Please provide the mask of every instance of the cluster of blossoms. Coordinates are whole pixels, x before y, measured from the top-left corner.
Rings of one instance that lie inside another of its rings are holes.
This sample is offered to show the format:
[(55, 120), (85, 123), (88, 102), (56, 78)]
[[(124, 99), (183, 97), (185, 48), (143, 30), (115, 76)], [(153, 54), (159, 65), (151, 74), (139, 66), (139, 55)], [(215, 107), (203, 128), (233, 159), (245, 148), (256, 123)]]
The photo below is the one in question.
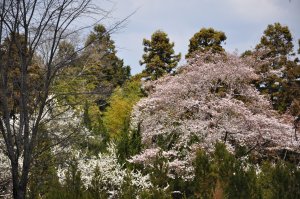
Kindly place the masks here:
[(272, 109), (269, 101), (257, 91), (251, 83), (258, 78), (253, 69), (259, 64), (259, 60), (248, 58), (241, 58), (236, 55), (229, 54), (223, 55), (207, 53), (196, 55), (187, 65), (180, 68), (175, 76), (166, 76), (156, 81), (146, 83), (145, 88), (148, 93), (148, 97), (141, 100), (134, 108), (132, 116), (132, 128), (140, 127), (143, 142), (147, 149), (140, 154), (133, 157), (130, 161), (138, 163), (144, 162), (148, 164), (149, 160), (148, 154), (156, 153), (158, 149), (167, 154), (170, 150), (174, 155), (169, 159), (169, 167), (175, 170), (189, 169), (196, 150), (200, 148), (212, 151), (216, 142), (224, 142), (230, 152), (234, 152), (236, 145), (244, 146), (251, 148), (269, 150), (288, 149), (298, 152), (300, 142), (295, 139), (292, 118), (287, 115), (279, 115)]
[[(11, 197), (11, 195), (9, 191), (11, 184), (10, 166), (10, 162), (8, 158), (1, 149), (1, 147), (0, 148), (0, 198), (7, 198)], [(2, 145), (2, 143), (0, 143), (0, 146), (4, 146)]]
[[(45, 124), (48, 131), (51, 132), (52, 141), (65, 139), (65, 142), (62, 142), (52, 148), (52, 154), (58, 155), (63, 156), (59, 159), (64, 159), (64, 161), (60, 163), (57, 172), (61, 184), (65, 183), (67, 171), (70, 167), (70, 164), (74, 164), (74, 159), (77, 165), (77, 168), (81, 175), (81, 180), (85, 188), (87, 189), (92, 186), (92, 180), (96, 180), (102, 184), (98, 185), (101, 191), (105, 192), (112, 198), (117, 198), (124, 183), (130, 181), (129, 184), (139, 190), (146, 190), (152, 186), (148, 175), (143, 175), (138, 171), (131, 171), (123, 167), (123, 165), (119, 164), (115, 144), (111, 143), (107, 149), (107, 153), (100, 153), (96, 156), (92, 156), (83, 150), (78, 150), (75, 145), (78, 140), (101, 139), (101, 136), (94, 135), (86, 128), (82, 124), (82, 118), (80, 114), (81, 111), (75, 111), (71, 108), (66, 107), (66, 110), (58, 110), (64, 114), (62, 114), (54, 120), (52, 119), (46, 120), (48, 118), (52, 118), (52, 115), (57, 113), (48, 113), (45, 115)], [(67, 153), (69, 158), (75, 158), (69, 162), (64, 158)], [(95, 176), (97, 168), (98, 170), (99, 176)]]
[[(77, 139), (80, 137), (90, 137), (90, 132), (84, 127), (82, 127), (82, 120), (80, 114), (76, 113), (71, 107), (66, 107), (57, 109), (58, 103), (51, 95), (49, 98), (49, 103), (46, 108), (40, 125), (42, 130), (48, 132), (40, 135), (47, 135), (47, 141), (55, 146), (51, 148), (52, 154), (56, 156), (58, 160), (58, 155), (62, 156), (63, 155), (65, 156), (71, 149), (69, 146)], [(0, 198), (4, 197), (11, 198), (12, 187), (11, 166), (10, 161), (5, 150), (6, 148), (4, 141), (0, 133)], [(10, 123), (11, 127), (15, 132), (19, 131), (20, 118), (19, 114), (17, 114), (10, 119)], [(18, 159), (20, 173), (23, 166), (23, 158), (22, 153)], [(31, 127), (34, 125), (36, 119), (34, 113), (29, 123)]]
[[(101, 153), (97, 156), (93, 156), (89, 157), (81, 152), (74, 150), (72, 150), (74, 156), (78, 164), (78, 170), (81, 174), (81, 178), (85, 188), (89, 188), (92, 184), (93, 178), (98, 178), (102, 186), (98, 188), (100, 188), (104, 191), (109, 194), (110, 198), (114, 198), (117, 197), (121, 190), (122, 185), (124, 184), (126, 180), (130, 180), (129, 184), (140, 190), (144, 190), (148, 189), (152, 186), (148, 175), (143, 175), (138, 171), (131, 171), (123, 167), (118, 161), (115, 144), (112, 143), (108, 146), (107, 153)], [(58, 168), (58, 176), (62, 184), (66, 178), (67, 166)], [(95, 172), (96, 168), (99, 169), (99, 176), (95, 176)]]

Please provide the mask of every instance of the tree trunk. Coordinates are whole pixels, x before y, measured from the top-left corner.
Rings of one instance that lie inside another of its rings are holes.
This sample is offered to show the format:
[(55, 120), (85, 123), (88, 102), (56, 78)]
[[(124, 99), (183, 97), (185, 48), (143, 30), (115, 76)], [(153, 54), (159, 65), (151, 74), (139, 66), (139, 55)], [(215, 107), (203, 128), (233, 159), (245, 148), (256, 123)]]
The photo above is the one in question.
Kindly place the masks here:
[(22, 183), (15, 178), (17, 177), (13, 178), (13, 198), (16, 199), (25, 199), (26, 193), (26, 189), (28, 180), (28, 176), (25, 178), (27, 179), (25, 183)]

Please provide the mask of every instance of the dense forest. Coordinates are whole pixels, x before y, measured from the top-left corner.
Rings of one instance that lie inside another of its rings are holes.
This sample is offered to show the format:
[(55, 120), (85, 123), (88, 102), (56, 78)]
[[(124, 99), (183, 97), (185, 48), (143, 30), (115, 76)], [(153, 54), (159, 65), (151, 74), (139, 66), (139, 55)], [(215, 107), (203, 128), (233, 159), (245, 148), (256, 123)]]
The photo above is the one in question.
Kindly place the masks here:
[[(145, 68), (140, 74), (131, 75), (131, 70), (117, 54), (117, 46), (111, 37), (114, 31), (122, 26), (125, 19), (110, 26), (97, 21), (90, 26), (76, 28), (71, 25), (81, 17), (93, 12), (107, 19), (109, 13), (92, 5), (90, 0), (25, 0), (21, 1), (3, 0), (0, 4), (0, 181), (0, 198), (31, 199), (100, 199), (111, 198), (130, 199), (134, 198), (149, 199), (156, 198), (223, 199), (300, 199), (300, 40), (295, 39), (287, 26), (277, 22), (267, 25), (259, 42), (254, 47), (241, 54), (226, 52), (223, 46), (227, 38), (226, 33), (211, 27), (202, 28), (192, 36), (187, 44), (186, 64), (179, 66), (182, 55), (174, 51), (174, 44), (163, 30), (158, 30), (141, 42), (145, 49), (139, 64)], [(78, 38), (84, 29), (90, 30), (81, 43)]]

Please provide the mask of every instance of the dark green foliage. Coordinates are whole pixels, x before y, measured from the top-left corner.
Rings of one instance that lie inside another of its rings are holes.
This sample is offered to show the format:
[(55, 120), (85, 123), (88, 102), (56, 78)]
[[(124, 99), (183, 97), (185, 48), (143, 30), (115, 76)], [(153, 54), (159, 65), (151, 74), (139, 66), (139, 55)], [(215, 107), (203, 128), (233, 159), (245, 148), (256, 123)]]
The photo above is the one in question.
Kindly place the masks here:
[(280, 162), (274, 165), (270, 163), (266, 162), (262, 165), (262, 170), (259, 176), (259, 180), (262, 190), (264, 199), (293, 199), (300, 198), (300, 170), (294, 165), (288, 163)]
[(138, 190), (133, 184), (132, 186), (131, 180), (131, 176), (127, 175), (123, 184), (122, 185), (121, 189), (121, 193), (119, 197), (121, 199), (128, 199), (137, 198), (138, 192), (141, 190)]
[(162, 134), (155, 136), (152, 138), (152, 142), (155, 142), (157, 145), (158, 146), (164, 150), (170, 150), (176, 142), (178, 139), (180, 135), (179, 133), (173, 132), (171, 133), (170, 133), (166, 135), (162, 135)]
[(108, 143), (110, 139), (109, 135), (103, 123), (103, 118), (99, 115), (94, 116), (91, 119), (91, 115), (89, 111), (90, 109), (88, 102), (86, 101), (83, 107), (83, 120), (82, 122), (84, 127), (85, 127), (96, 137), (93, 137), (87, 138), (81, 141), (80, 144), (82, 148), (87, 148), (90, 153), (94, 155), (96, 155), (100, 152), (101, 152), (105, 151)]
[[(227, 151), (225, 145), (217, 142), (216, 146), (215, 151), (213, 155), (213, 163), (216, 169), (215, 173), (217, 174), (221, 189), (223, 190), (224, 197), (232, 199), (237, 199), (241, 198), (250, 199), (256, 199), (261, 198), (259, 189), (256, 183), (257, 178), (255, 169), (248, 160), (242, 157), (241, 158), (237, 158), (232, 154)], [(240, 151), (236, 155), (244, 153)]]
[(195, 161), (194, 160), (195, 176), (193, 183), (194, 191), (193, 196), (188, 196), (188, 198), (223, 198), (238, 199), (242, 198), (257, 199), (261, 198), (261, 192), (258, 186), (256, 172), (254, 168), (248, 161), (237, 158), (232, 154), (227, 151), (225, 145), (220, 143), (216, 143), (214, 154), (208, 154), (203, 151), (198, 151)]
[(92, 121), (89, 114), (89, 106), (87, 101), (86, 99), (83, 109), (84, 109), (83, 112), (83, 124), (87, 129), (92, 130), (93, 128)]
[(81, 180), (81, 173), (78, 169), (76, 160), (72, 161), (66, 173), (66, 179), (65, 181), (64, 188), (66, 191), (66, 198), (68, 198), (79, 199), (83, 197), (83, 184)]
[[(282, 26), (279, 22), (272, 25), (268, 25), (267, 29), (265, 30), (260, 42), (256, 47), (256, 51), (261, 51), (265, 52), (258, 58), (265, 60), (269, 60), (268, 64), (261, 67), (257, 72), (260, 74), (262, 74), (260, 80), (256, 82), (256, 86), (261, 92), (269, 95), (271, 99), (274, 108), (283, 114), (290, 106), (294, 116), (300, 114), (299, 98), (300, 96), (300, 85), (297, 80), (298, 77), (300, 77), (300, 67), (296, 59), (293, 61), (290, 60), (290, 56), (294, 55), (293, 50), (292, 36), (287, 26)], [(271, 72), (269, 71), (274, 70), (282, 70), (280, 74), (269, 73)]]
[(272, 25), (268, 25), (267, 29), (265, 30), (260, 42), (256, 47), (257, 50), (261, 49), (263, 50), (267, 50), (267, 54), (265, 56), (271, 58), (269, 57), (273, 58), (278, 57), (278, 59), (275, 59), (272, 65), (273, 68), (281, 67), (283, 62), (287, 60), (287, 56), (293, 54), (293, 45), (292, 41), (293, 39), (288, 27), (287, 26), (283, 26), (279, 23), (275, 23)]
[(169, 192), (171, 192), (172, 198), (177, 199), (186, 198), (186, 196), (193, 196), (194, 190), (195, 192), (194, 187), (196, 186), (194, 183), (194, 181), (186, 181), (179, 176), (177, 175), (176, 174), (174, 179), (170, 179), (168, 183), (170, 184)]
[(194, 195), (199, 197), (200, 198), (211, 198), (213, 197), (214, 189), (216, 185), (217, 176), (214, 174), (213, 167), (209, 158), (208, 154), (204, 153), (203, 151), (199, 150), (196, 155), (196, 158), (194, 162), (195, 173), (195, 177), (193, 181), (194, 189)]
[(86, 138), (86, 140), (80, 141), (80, 145), (82, 149), (84, 149), (82, 148), (88, 149), (88, 154), (93, 155), (97, 155), (101, 152), (105, 152), (107, 147), (107, 145), (109, 141), (109, 136), (105, 132), (101, 134), (101, 137), (98, 137)]
[(107, 100), (113, 91), (117, 86), (121, 86), (130, 76), (130, 66), (124, 66), (123, 60), (117, 57), (114, 41), (110, 39), (110, 34), (103, 25), (96, 25), (93, 32), (89, 36), (86, 42), (86, 49), (82, 58), (87, 60), (90, 69), (84, 74), (91, 79), (89, 80), (94, 82), (95, 86), (94, 92), (95, 92), (101, 95), (101, 97), (97, 103), (102, 111), (107, 105)]
[(161, 154), (158, 154), (156, 157), (155, 161), (154, 159), (153, 167), (149, 168), (146, 172), (150, 174), (150, 179), (152, 183), (154, 186), (159, 188), (162, 189), (168, 186), (168, 173), (169, 169), (167, 163), (166, 165), (167, 161)]
[(157, 31), (152, 34), (151, 39), (151, 40), (144, 39), (143, 41), (144, 49), (145, 54), (143, 56), (141, 61), (140, 62), (141, 65), (145, 64), (146, 66), (145, 72), (153, 79), (157, 79), (167, 73), (171, 73), (172, 71), (177, 65), (180, 59), (181, 55), (182, 54), (175, 55), (174, 52), (175, 54), (173, 47), (174, 47), (174, 43), (170, 43), (168, 36), (165, 32), (161, 31)]
[(49, 189), (47, 195), (46, 194), (44, 198), (49, 199), (93, 199), (93, 195), (87, 190), (83, 187), (83, 184), (81, 180), (81, 174), (79, 170), (78, 172), (77, 164), (75, 160), (72, 160), (66, 173), (66, 178), (64, 183), (62, 184), (57, 184)]
[(130, 131), (129, 130), (129, 121), (128, 119), (124, 125), (124, 130), (122, 131), (121, 138), (118, 142), (117, 147), (118, 158), (121, 164), (127, 163), (126, 159), (130, 158), (132, 156), (137, 154), (141, 152), (142, 148), (142, 144), (140, 131), (140, 127), (138, 125), (138, 129)]
[(172, 199), (172, 196), (170, 192), (165, 190), (157, 189), (150, 189), (149, 191), (145, 191), (140, 194), (140, 198), (147, 199)]
[(131, 146), (129, 145), (130, 141), (129, 128), (129, 122), (128, 119), (124, 125), (124, 128), (120, 137), (120, 139), (117, 144), (117, 148), (118, 158), (119, 162), (122, 164), (126, 163), (126, 159), (128, 158), (132, 155), (131, 152)]
[[(43, 72), (39, 63), (40, 59), (27, 49), (26, 43), (24, 35), (16, 33), (12, 33), (0, 43), (0, 57), (1, 67), (3, 70), (3, 74), (1, 74), (1, 80), (6, 86), (7, 91), (4, 92), (4, 86), (1, 87), (0, 98), (0, 106), (2, 106), (2, 98), (6, 95), (7, 99), (8, 113), (10, 117), (13, 117), (20, 112), (20, 107), (22, 91), (21, 86), (22, 81), (24, 81), (24, 87), (26, 84), (26, 92), (28, 92), (28, 97), (29, 97), (27, 106), (28, 106), (30, 112), (32, 112), (35, 106), (34, 103), (34, 97), (39, 94), (43, 86), (42, 76)], [(24, 62), (29, 61), (27, 60), (31, 60), (26, 69), (26, 75), (23, 76), (22, 73), (21, 66), (25, 64)], [(2, 115), (1, 111), (0, 115)]]
[(300, 177), (300, 170), (296, 166), (286, 162), (279, 162), (274, 165), (266, 161), (261, 167), (259, 175), (254, 165), (245, 157), (238, 157), (241, 155), (245, 155), (245, 149), (238, 150), (235, 156), (228, 152), (223, 144), (216, 144), (214, 153), (210, 155), (202, 151), (198, 151), (194, 164), (195, 169), (194, 188), (194, 196), (188, 195), (188, 198), (207, 198), (252, 199), (275, 199), (280, 198), (285, 199), (300, 198)]
[(95, 199), (99, 199), (108, 198), (108, 194), (103, 188), (103, 183), (101, 179), (101, 173), (98, 166), (97, 166), (94, 172), (94, 175), (91, 182), (91, 186), (88, 189), (88, 190), (90, 194), (91, 198)]
[(247, 50), (241, 54), (241, 57), (251, 56), (253, 53), (251, 50)]
[(51, 143), (47, 137), (47, 136), (46, 132), (43, 132), (42, 137), (39, 138), (38, 147), (36, 148), (42, 149), (36, 155), (32, 165), (32, 168), (30, 174), (30, 178), (28, 186), (29, 187), (28, 196), (28, 197), (33, 199), (41, 197), (45, 197), (46, 198), (51, 195), (53, 191), (54, 193), (60, 186), (56, 172), (56, 168), (55, 167), (56, 163), (56, 159), (52, 153), (51, 152)]
[(64, 40), (59, 44), (57, 56), (56, 55), (55, 61), (57, 64), (61, 64), (61, 62), (65, 62), (65, 60), (69, 60), (68, 63), (70, 66), (74, 66), (76, 65), (75, 61), (78, 61), (78, 53), (76, 51), (74, 46), (70, 41)]
[(222, 48), (221, 43), (225, 41), (227, 37), (226, 36), (224, 32), (214, 30), (213, 28), (203, 28), (193, 36), (190, 40), (189, 49), (188, 48), (188, 53), (186, 56), (186, 58), (190, 57), (195, 51), (202, 52), (212, 51), (213, 53), (222, 52), (224, 51), (223, 46)]
[(288, 61), (286, 65), (285, 74), (284, 78), (285, 77), (287, 81), (283, 81), (282, 86), (283, 87), (280, 94), (282, 95), (283, 102), (286, 107), (290, 109), (290, 113), (295, 116), (300, 116), (300, 64), (292, 61)]
[(142, 149), (142, 140), (140, 128), (140, 125), (139, 125), (137, 130), (133, 130), (131, 135), (130, 137), (130, 141), (129, 145), (131, 148), (131, 154), (129, 155), (134, 155), (140, 153)]

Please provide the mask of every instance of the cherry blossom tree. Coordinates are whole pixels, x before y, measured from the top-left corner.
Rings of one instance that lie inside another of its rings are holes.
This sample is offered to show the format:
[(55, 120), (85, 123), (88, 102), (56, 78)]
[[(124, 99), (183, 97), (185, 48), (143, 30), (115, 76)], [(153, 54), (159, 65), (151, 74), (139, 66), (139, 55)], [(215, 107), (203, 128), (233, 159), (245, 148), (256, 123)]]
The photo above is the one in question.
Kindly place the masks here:
[(129, 162), (142, 163), (146, 165), (151, 165), (151, 159), (157, 156), (158, 152), (168, 160), (170, 172), (174, 171), (187, 179), (193, 177), (192, 161), (195, 155), (195, 151), (200, 148), (210, 151), (214, 148), (215, 143), (224, 142), (230, 152), (234, 152), (237, 146), (244, 146), (250, 151), (262, 151), (266, 152), (270, 151), (287, 150), (299, 151), (300, 142), (296, 140), (292, 123), (293, 119), (290, 115), (280, 115), (273, 111), (269, 100), (258, 92), (251, 83), (258, 78), (254, 71), (262, 62), (252, 57), (241, 58), (233, 54), (224, 55), (208, 53), (202, 53), (189, 60), (187, 65), (181, 67), (176, 76), (167, 76), (152, 82), (146, 82), (145, 89), (148, 93), (148, 97), (141, 100), (134, 108), (132, 115), (132, 128), (140, 127), (143, 143), (146, 147), (142, 153), (132, 157)]

